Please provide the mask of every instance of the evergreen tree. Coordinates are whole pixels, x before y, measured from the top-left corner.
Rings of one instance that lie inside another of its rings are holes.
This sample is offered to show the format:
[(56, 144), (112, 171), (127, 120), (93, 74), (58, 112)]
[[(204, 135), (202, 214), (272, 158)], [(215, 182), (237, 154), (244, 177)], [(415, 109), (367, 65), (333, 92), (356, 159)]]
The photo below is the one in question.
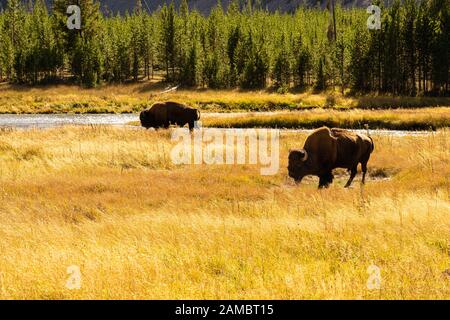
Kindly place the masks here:
[(426, 93), (429, 87), (429, 81), (431, 69), (431, 54), (432, 46), (433, 32), (433, 27), (431, 18), (430, 13), (429, 2), (424, 1), (419, 4), (417, 22), (417, 26), (415, 31), (415, 35), (417, 46), (418, 77), (418, 83), (419, 91)]
[(284, 35), (280, 42), (280, 47), (281, 49), (278, 54), (275, 60), (273, 74), (274, 86), (282, 92), (288, 91), (291, 81), (291, 65), (290, 56), (288, 51), (288, 47)]
[(327, 84), (326, 81), (324, 67), (324, 60), (322, 57), (319, 61), (317, 71), (316, 81), (315, 88), (317, 90), (322, 90), (326, 89)]
[(197, 47), (195, 43), (194, 43), (191, 48), (189, 52), (189, 55), (185, 65), (183, 69), (183, 74), (182, 72), (181, 80), (184, 85), (191, 86), (193, 87), (198, 85), (198, 72), (199, 74), (198, 58)]
[(166, 79), (169, 81), (174, 81), (176, 78), (176, 59), (177, 55), (176, 36), (176, 16), (173, 1), (168, 8), (166, 5), (162, 9), (160, 14), (161, 28), (161, 57), (164, 63), (165, 68), (166, 72)]
[(366, 34), (356, 31), (354, 34), (353, 39), (351, 44), (350, 71), (350, 79), (353, 90), (358, 91), (362, 91), (367, 89), (367, 69), (368, 64), (367, 53), (368, 47)]
[(239, 25), (233, 27), (232, 31), (229, 34), (227, 45), (227, 52), (230, 69), (230, 77), (229, 82), (230, 86), (236, 86), (238, 77), (237, 62), (237, 49), (242, 40), (242, 36), (241, 31)]
[(101, 17), (99, 9), (99, 4), (93, 0), (78, 0), (78, 4), (81, 10), (81, 30), (74, 29), (70, 31), (67, 27), (67, 16), (66, 11), (68, 6), (74, 3), (69, 0), (54, 0), (54, 13), (56, 17), (57, 31), (60, 37), (58, 42), (60, 47), (59, 50), (63, 50), (68, 58), (70, 69), (76, 80), (81, 84), (88, 86), (95, 86), (101, 80), (102, 60), (100, 46), (102, 30)]
[(431, 5), (431, 11), (430, 16), (435, 17), (434, 22), (434, 33), (431, 53), (432, 69), (433, 93), (443, 95), (447, 90), (448, 92), (450, 65), (450, 56), (449, 52), (450, 44), (450, 7), (447, 0), (432, 0)]
[[(267, 81), (267, 76), (269, 69), (268, 56), (263, 47), (260, 43), (256, 43), (251, 32), (250, 32), (244, 45), (240, 48), (241, 54), (242, 56), (240, 64), (241, 65), (240, 69), (242, 70), (241, 79), (240, 83), (243, 88), (250, 89), (262, 88), (266, 87)], [(245, 49), (246, 54), (242, 54)]]
[(25, 9), (19, 0), (8, 0), (3, 24), (3, 34), (2, 38), (5, 42), (3, 44), (2, 56), (9, 80), (20, 83), (25, 81), (26, 61), (27, 54), (29, 50), (28, 42), (26, 40), (26, 32), (25, 28), (26, 24), (26, 18), (27, 18)]

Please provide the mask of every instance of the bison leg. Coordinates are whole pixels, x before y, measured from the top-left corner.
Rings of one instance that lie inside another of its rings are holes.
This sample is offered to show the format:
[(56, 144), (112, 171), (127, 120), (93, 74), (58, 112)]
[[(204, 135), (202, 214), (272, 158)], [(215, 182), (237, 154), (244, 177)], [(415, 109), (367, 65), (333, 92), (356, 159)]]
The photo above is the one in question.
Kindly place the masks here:
[(332, 173), (330, 172), (329, 172), (325, 174), (320, 176), (319, 179), (319, 188), (327, 188), (332, 183), (333, 179), (334, 178)]
[(365, 179), (367, 171), (367, 162), (363, 162), (365, 163), (361, 163), (362, 171), (363, 172), (362, 179), (362, 184), (365, 184)]
[(351, 174), (349, 179), (345, 186), (345, 188), (351, 187), (350, 186), (351, 184), (356, 175), (357, 171), (357, 166), (355, 166), (355, 167), (351, 169)]
[(370, 158), (370, 153), (369, 153), (364, 157), (363, 158), (361, 162), (361, 166), (363, 174), (362, 179), (362, 184), (365, 184), (365, 179), (367, 171), (367, 164)]
[(319, 179), (319, 189), (323, 188), (327, 186), (327, 184), (326, 180), (324, 176), (320, 176)]
[(189, 122), (189, 130), (192, 131), (194, 130), (195, 124), (194, 122)]

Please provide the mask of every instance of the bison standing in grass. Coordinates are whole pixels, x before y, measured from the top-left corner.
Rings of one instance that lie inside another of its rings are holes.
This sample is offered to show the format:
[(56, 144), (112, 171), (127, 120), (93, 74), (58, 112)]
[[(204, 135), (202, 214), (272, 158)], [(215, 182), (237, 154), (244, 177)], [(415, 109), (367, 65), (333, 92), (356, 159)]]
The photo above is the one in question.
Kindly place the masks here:
[(304, 176), (311, 175), (319, 176), (319, 188), (326, 187), (333, 181), (332, 169), (336, 168), (344, 168), (349, 170), (351, 174), (349, 179), (345, 186), (346, 188), (350, 186), (357, 172), (357, 165), (361, 163), (363, 175), (362, 182), (364, 185), (367, 168), (367, 164), (374, 147), (373, 140), (367, 136), (342, 129), (322, 127), (314, 131), (306, 140), (303, 149), (291, 150), (289, 154), (289, 163), (288, 168), (289, 174), (296, 182), (300, 182)]
[(168, 128), (172, 124), (182, 127), (188, 124), (190, 131), (194, 129), (195, 122), (200, 119), (200, 114), (199, 110), (186, 106), (186, 105), (174, 102), (166, 102), (153, 104), (151, 108), (141, 112), (140, 117), (141, 125), (146, 128)]

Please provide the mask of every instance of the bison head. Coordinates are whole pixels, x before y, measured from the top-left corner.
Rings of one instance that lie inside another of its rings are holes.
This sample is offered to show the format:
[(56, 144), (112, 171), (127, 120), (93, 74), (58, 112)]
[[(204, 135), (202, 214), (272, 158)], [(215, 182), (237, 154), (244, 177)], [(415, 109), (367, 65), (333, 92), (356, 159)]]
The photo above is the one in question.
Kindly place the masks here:
[(149, 111), (151, 110), (145, 110), (140, 113), (140, 121), (142, 126), (146, 128), (154, 127), (154, 115)]
[(303, 149), (299, 149), (295, 150), (291, 150), (289, 154), (289, 159), (288, 168), (289, 176), (294, 179), (297, 183), (301, 182), (303, 177), (309, 174), (308, 161), (308, 152)]

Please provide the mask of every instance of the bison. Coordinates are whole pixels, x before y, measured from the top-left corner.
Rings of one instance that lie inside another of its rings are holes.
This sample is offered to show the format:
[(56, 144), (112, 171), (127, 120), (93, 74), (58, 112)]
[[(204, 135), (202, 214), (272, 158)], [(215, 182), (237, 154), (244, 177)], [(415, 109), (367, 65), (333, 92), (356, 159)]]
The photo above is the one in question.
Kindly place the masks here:
[(163, 103), (156, 103), (150, 108), (141, 112), (140, 117), (141, 125), (147, 129), (152, 127), (156, 129), (159, 128), (168, 128), (172, 124), (183, 127), (188, 124), (190, 130), (193, 130), (195, 122), (200, 119), (200, 114), (199, 110), (186, 106), (186, 105), (174, 102), (165, 102)]
[(332, 182), (334, 177), (331, 171), (335, 168), (346, 168), (351, 174), (349, 179), (345, 186), (346, 188), (350, 186), (357, 172), (357, 165), (361, 163), (363, 175), (362, 182), (364, 184), (367, 170), (367, 166), (370, 156), (374, 149), (374, 144), (372, 138), (368, 136), (337, 128), (330, 129), (325, 126), (316, 130), (310, 135), (306, 139), (303, 149), (291, 150), (289, 154), (289, 162), (288, 166), (289, 176), (293, 178), (297, 183), (301, 182), (303, 177), (309, 175), (314, 175), (319, 177), (319, 188), (328, 187)]

